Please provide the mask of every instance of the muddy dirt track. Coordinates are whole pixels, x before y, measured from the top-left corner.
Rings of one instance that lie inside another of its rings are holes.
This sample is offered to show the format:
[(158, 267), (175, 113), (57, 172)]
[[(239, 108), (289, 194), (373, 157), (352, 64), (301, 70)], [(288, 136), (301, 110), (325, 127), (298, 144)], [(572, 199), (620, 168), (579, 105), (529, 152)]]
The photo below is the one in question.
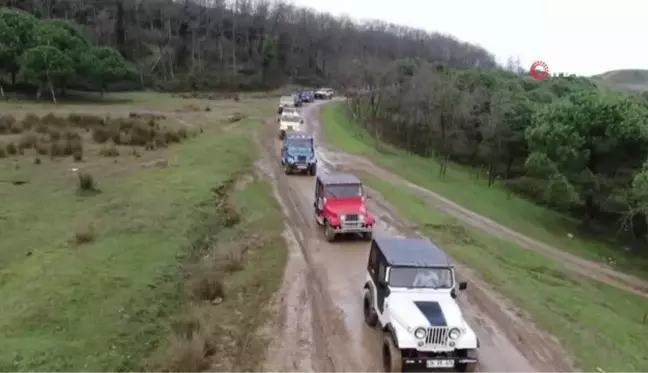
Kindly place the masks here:
[[(369, 243), (358, 240), (327, 242), (321, 230), (314, 221), (313, 203), (314, 197), (314, 177), (284, 175), (279, 162), (278, 125), (273, 119), (266, 121), (261, 141), (265, 156), (259, 162), (259, 169), (275, 183), (275, 191), (287, 217), (286, 239), (289, 244), (289, 260), (283, 284), (275, 302), (280, 317), (272, 332), (276, 336), (269, 347), (267, 361), (264, 367), (265, 371), (382, 371), (381, 349), (382, 335), (378, 329), (371, 329), (364, 323), (362, 313), (362, 294)], [(458, 275), (469, 282), (469, 289), (460, 296), (459, 302), (466, 318), (480, 339), (480, 371), (570, 371), (575, 370), (566, 354), (554, 339), (520, 317), (514, 308), (468, 270), (460, 267)], [(318, 146), (319, 173), (354, 168), (348, 162), (355, 158), (327, 150), (319, 138), (319, 126), (317, 114), (322, 103), (315, 103), (301, 109), (306, 121), (307, 130), (315, 135)], [(374, 236), (416, 235), (380, 195), (371, 190), (372, 197), (368, 202), (368, 208), (377, 220)]]

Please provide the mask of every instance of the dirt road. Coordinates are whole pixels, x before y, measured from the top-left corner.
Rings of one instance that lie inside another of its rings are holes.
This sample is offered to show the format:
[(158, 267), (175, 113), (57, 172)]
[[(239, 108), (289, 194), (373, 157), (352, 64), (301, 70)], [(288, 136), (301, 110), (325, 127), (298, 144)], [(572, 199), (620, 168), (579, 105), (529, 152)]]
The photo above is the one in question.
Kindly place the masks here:
[[(279, 166), (279, 145), (276, 122), (268, 120), (261, 141), (264, 151), (264, 157), (258, 168), (275, 183), (277, 196), (284, 208), (287, 218), (287, 236), (290, 247), (290, 256), (283, 286), (276, 301), (281, 317), (273, 332), (276, 337), (269, 349), (265, 370), (272, 371), (381, 371), (381, 331), (365, 326), (362, 314), (362, 290), (369, 244), (362, 241), (328, 243), (314, 220), (313, 204), (314, 196), (314, 177), (284, 175)], [(464, 293), (459, 301), (466, 318), (477, 334), (481, 343), (479, 354), (481, 371), (568, 371), (575, 370), (564, 352), (553, 338), (518, 316), (516, 311), (508, 302), (497, 295), (467, 269), (461, 267), (459, 275), (470, 283), (468, 291)], [(393, 208), (373, 191), (368, 207), (377, 219), (375, 236), (412, 235), (417, 234), (406, 228), (410, 225), (396, 215)], [(351, 167), (354, 158), (318, 147), (319, 173)], [(309, 130), (318, 138), (317, 112), (320, 104), (312, 104), (302, 109)]]
[[(404, 185), (414, 192), (432, 207), (437, 208), (445, 212), (461, 221), (487, 233), (495, 236), (512, 240), (525, 249), (541, 252), (579, 274), (627, 291), (643, 296), (648, 298), (648, 281), (619, 271), (604, 264), (591, 261), (569, 253), (524, 235), (500, 224), (488, 218), (475, 213), (432, 191), (409, 182), (391, 172), (380, 167), (363, 157), (346, 154), (333, 153), (328, 156), (347, 170), (352, 171), (357, 170), (369, 173), (396, 184)], [(316, 120), (320, 105), (309, 108), (308, 114)], [(319, 134), (319, 125), (314, 128), (321, 145), (327, 146), (324, 138)]]

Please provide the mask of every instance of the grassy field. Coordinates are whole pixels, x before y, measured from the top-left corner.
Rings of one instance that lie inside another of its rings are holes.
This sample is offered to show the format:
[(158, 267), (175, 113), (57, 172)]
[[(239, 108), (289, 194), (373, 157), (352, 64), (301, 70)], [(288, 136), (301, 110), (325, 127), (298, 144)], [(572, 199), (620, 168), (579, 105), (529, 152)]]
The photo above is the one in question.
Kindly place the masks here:
[(366, 176), (364, 180), (368, 185), (379, 192), (397, 208), (401, 214), (419, 226), (419, 230), (443, 247), (452, 257), (476, 270), (482, 277), (519, 306), (531, 314), (537, 324), (559, 338), (576, 359), (577, 364), (586, 371), (596, 371), (598, 367), (606, 371), (648, 371), (648, 360), (645, 355), (648, 350), (648, 325), (645, 320), (648, 308), (648, 299), (575, 275), (540, 254), (517, 247), (511, 242), (495, 238), (462, 225), (452, 218), (437, 210), (431, 208), (405, 187), (397, 186), (383, 180)]
[[(648, 277), (648, 259), (630, 255), (613, 243), (580, 235), (577, 221), (517, 196), (498, 185), (488, 188), (485, 180), (476, 180), (474, 172), (466, 168), (451, 164), (444, 179), (439, 177), (439, 166), (433, 159), (412, 155), (398, 149), (383, 145), (388, 151), (380, 152), (376, 150), (375, 141), (369, 134), (349, 119), (343, 103), (327, 105), (322, 111), (322, 130), (331, 144), (347, 152), (365, 156), (412, 182), (440, 194), (477, 213), (528, 236), (592, 260), (609, 262), (611, 257), (620, 268), (637, 275)], [(573, 234), (573, 239), (568, 237), (569, 233)]]
[[(258, 129), (259, 121), (253, 119), (231, 120), (232, 114), (241, 113), (251, 118), (271, 112), (268, 100), (244, 98), (239, 101), (183, 100), (166, 95), (132, 94), (115, 98), (119, 104), (67, 105), (24, 104), (2, 107), (16, 112), (17, 124), (28, 113), (56, 112), (60, 120), (40, 126), (49, 130), (24, 129), (22, 133), (0, 134), (0, 144), (17, 143), (20, 150), (0, 157), (0, 321), (0, 371), (120, 371), (146, 369), (177, 370), (209, 369), (215, 360), (226, 370), (254, 370), (261, 352), (249, 352), (264, 348), (264, 338), (254, 336), (255, 329), (263, 322), (264, 307), (281, 280), (286, 257), (281, 212), (272, 195), (271, 186), (250, 176), (256, 155), (250, 133)], [(88, 130), (62, 117), (66, 110), (104, 112), (113, 116), (103, 124), (88, 124)], [(95, 132), (106, 130), (112, 139), (115, 134), (134, 140), (143, 122), (151, 127), (150, 142), (113, 144), (111, 140), (96, 144)], [(120, 132), (118, 124), (129, 120), (114, 118), (141, 110), (163, 110), (166, 116), (154, 125), (147, 117)], [(21, 140), (35, 133), (36, 143), (23, 148)], [(201, 110), (186, 109), (190, 101), (197, 107)], [(81, 146), (82, 158), (74, 156)], [(106, 148), (119, 150), (108, 155)], [(122, 104), (123, 111), (113, 109)]]

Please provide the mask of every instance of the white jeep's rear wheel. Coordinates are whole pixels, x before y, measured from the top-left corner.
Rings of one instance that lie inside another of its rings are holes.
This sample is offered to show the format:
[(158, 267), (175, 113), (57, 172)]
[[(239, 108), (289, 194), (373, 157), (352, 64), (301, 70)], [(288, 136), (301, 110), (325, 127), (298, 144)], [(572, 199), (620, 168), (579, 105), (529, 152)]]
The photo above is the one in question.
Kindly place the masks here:
[(396, 345), (390, 333), (386, 332), (383, 339), (383, 364), (385, 372), (402, 372), (402, 357), (401, 352)]

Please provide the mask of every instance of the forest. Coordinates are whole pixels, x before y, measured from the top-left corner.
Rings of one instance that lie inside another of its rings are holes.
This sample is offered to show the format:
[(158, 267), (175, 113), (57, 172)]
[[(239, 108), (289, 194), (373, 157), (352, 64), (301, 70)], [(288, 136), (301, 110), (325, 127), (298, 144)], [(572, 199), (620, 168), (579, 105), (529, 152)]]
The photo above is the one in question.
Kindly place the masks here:
[(644, 238), (647, 230), (645, 215), (648, 205), (647, 126), (648, 94), (623, 93), (604, 88), (585, 77), (558, 75), (544, 81), (534, 81), (517, 66), (499, 67), (494, 56), (486, 50), (449, 36), (377, 21), (357, 22), (278, 1), (260, 0), (156, 0), (145, 1), (0, 0), (0, 56), (4, 79), (1, 87), (32, 86), (37, 93), (65, 94), (66, 88), (100, 91), (149, 88), (167, 91), (268, 90), (288, 84), (315, 86), (330, 85), (348, 93), (350, 113), (379, 140), (421, 155), (438, 158), (442, 165), (450, 161), (465, 164), (488, 176), (489, 184), (500, 183), (538, 202), (580, 217), (584, 227), (606, 226)]
[(545, 80), (535, 80), (501, 69), (461, 69), (430, 64), (421, 60), (409, 59), (394, 62), (390, 65), (356, 65), (355, 81), (348, 81), (351, 86), (364, 88), (350, 92), (349, 110), (354, 119), (359, 122), (381, 143), (392, 144), (422, 156), (433, 157), (441, 164), (439, 177), (444, 177), (448, 162), (455, 162), (472, 167), (476, 175), (487, 174), (489, 186), (502, 182), (512, 190), (555, 209), (571, 213), (580, 218), (583, 227), (588, 229), (613, 227), (612, 233), (633, 233), (635, 237), (643, 239), (646, 234), (646, 210), (648, 199), (648, 102), (643, 95), (619, 92), (598, 87), (585, 77), (558, 75)]

